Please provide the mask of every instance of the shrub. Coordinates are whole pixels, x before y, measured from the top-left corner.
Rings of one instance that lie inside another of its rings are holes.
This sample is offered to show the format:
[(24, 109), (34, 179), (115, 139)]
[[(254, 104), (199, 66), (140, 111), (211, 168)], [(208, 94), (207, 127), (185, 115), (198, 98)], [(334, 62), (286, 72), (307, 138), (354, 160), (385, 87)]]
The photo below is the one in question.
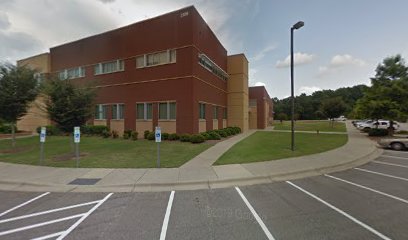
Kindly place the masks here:
[(227, 136), (231, 136), (236, 134), (234, 129), (230, 127), (222, 129), (229, 135)]
[(82, 134), (95, 135), (102, 135), (102, 134), (105, 130), (109, 131), (109, 130), (107, 126), (97, 125), (85, 125), (81, 126), (81, 132)]
[(123, 137), (124, 139), (128, 139), (131, 138), (132, 132), (132, 130), (125, 130), (123, 133)]
[(149, 132), (148, 136), (147, 134), (147, 139), (151, 141), (151, 140), (155, 140), (155, 136), (154, 132)]
[(172, 141), (175, 140), (179, 140), (180, 138), (178, 134), (174, 133), (172, 134), (171, 134), (168, 136), (168, 140)]
[(187, 134), (184, 134), (180, 136), (180, 141), (183, 142), (190, 142), (191, 135)]
[(133, 132), (132, 130), (131, 135), (132, 140), (137, 140), (138, 138), (138, 132), (134, 131)]
[(371, 129), (372, 128), (367, 128), (369, 127), (362, 129), (361, 131), (365, 133), (369, 133)]
[(226, 131), (222, 130), (216, 130), (216, 131), (220, 136), (224, 138), (228, 137), (228, 133), (227, 135)]
[(235, 131), (237, 134), (241, 133), (241, 128), (239, 127), (232, 127)]
[(108, 130), (104, 130), (101, 135), (103, 136), (101, 137), (108, 138), (112, 135), (111, 134)]
[[(61, 135), (62, 133), (60, 129), (55, 126), (51, 125), (45, 126), (46, 128), (46, 135), (51, 136), (57, 135)], [(41, 127), (37, 127), (37, 129), (36, 129), (38, 134), (40, 134), (41, 130)]]
[(113, 130), (111, 134), (112, 136), (112, 138), (116, 139), (117, 137), (118, 139), (119, 135), (117, 131)]
[(190, 138), (190, 142), (194, 144), (201, 143), (205, 141), (205, 138), (200, 134), (195, 134), (197, 135), (192, 135)]
[(0, 133), (10, 134), (11, 132), (11, 126), (9, 125), (0, 125)]
[(161, 135), (161, 139), (164, 140), (168, 140), (169, 136), (169, 133), (162, 133)]
[(210, 131), (206, 133), (210, 134), (209, 135), (209, 140), (220, 140), (221, 138), (221, 137), (217, 132), (213, 131)]
[(204, 132), (200, 134), (206, 139), (204, 140), (210, 140), (210, 135), (206, 132)]
[(374, 129), (370, 129), (370, 131), (368, 133), (369, 136), (387, 136), (388, 134), (388, 130), (386, 129), (380, 129), (372, 128)]
[(148, 137), (150, 133), (150, 132), (151, 131), (148, 130), (144, 131), (144, 139), (148, 139)]

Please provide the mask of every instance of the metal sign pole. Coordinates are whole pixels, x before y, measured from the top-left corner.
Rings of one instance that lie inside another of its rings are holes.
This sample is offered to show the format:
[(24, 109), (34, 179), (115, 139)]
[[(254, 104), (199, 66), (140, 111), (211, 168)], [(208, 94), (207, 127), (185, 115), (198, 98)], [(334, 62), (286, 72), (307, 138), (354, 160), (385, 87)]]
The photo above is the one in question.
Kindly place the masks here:
[(157, 146), (157, 167), (160, 168), (160, 144), (158, 141)]
[(44, 144), (42, 141), (40, 144), (40, 165), (43, 165), (44, 153)]
[(76, 154), (76, 166), (78, 169), (79, 165), (79, 144), (78, 143), (74, 144), (77, 146), (75, 146)]

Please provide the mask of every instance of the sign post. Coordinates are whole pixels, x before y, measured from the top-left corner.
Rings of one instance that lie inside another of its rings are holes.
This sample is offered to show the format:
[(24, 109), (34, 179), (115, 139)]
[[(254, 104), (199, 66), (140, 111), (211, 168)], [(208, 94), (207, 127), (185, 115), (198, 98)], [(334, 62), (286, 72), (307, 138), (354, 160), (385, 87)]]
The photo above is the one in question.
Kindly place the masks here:
[(161, 134), (161, 129), (160, 127), (156, 127), (155, 130), (155, 141), (157, 144), (157, 167), (160, 168), (160, 150)]
[(44, 145), (46, 138), (46, 127), (41, 127), (40, 136), (40, 165), (43, 165), (44, 153)]
[(75, 148), (76, 162), (76, 166), (78, 169), (79, 165), (79, 151), (80, 135), (80, 127), (74, 127), (74, 138)]

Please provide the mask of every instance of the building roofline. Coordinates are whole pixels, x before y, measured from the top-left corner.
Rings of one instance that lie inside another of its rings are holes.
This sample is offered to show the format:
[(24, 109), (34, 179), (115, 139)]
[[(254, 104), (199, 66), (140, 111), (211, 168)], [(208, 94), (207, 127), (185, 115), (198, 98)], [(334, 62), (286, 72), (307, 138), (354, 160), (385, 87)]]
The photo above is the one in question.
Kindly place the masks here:
[(135, 25), (153, 20), (167, 15), (173, 14), (177, 12), (185, 9), (189, 9), (191, 8), (198, 12), (194, 5), (190, 5), (186, 7), (185, 7), (169, 12), (150, 18), (146, 19), (136, 22), (120, 27), (103, 32), (92, 35), (68, 42), (51, 47), (50, 50), (56, 48), (60, 47), (87, 39), (99, 36), (105, 34), (121, 30), (132, 26)]
[(15, 61), (17, 62), (26, 60), (37, 57), (44, 55), (48, 55), (51, 53), (48, 52), (44, 52), (46, 53), (42, 53), (32, 56), (17, 60)]
[(226, 57), (234, 57), (243, 56), (249, 63), (248, 59), (244, 53), (240, 53), (236, 54), (229, 55)]

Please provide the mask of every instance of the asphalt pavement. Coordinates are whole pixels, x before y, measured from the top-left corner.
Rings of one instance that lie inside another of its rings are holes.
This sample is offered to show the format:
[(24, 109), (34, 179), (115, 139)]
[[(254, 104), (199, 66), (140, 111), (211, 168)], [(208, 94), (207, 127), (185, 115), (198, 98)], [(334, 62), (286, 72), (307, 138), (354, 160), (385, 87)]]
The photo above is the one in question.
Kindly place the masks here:
[(314, 177), (250, 186), (203, 190), (126, 193), (83, 193), (69, 192), (65, 193), (45, 192), (38, 193), (0, 191), (0, 239), (408, 239), (408, 152), (396, 152), (387, 150), (378, 158), (367, 164), (344, 171)]

